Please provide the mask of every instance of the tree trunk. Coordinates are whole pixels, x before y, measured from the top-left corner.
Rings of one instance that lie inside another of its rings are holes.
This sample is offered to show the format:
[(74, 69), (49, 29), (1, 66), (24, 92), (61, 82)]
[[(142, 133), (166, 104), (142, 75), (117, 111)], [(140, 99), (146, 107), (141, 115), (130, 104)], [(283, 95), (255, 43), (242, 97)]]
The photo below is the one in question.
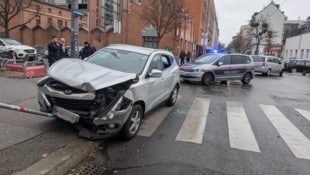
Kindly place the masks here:
[(8, 38), (10, 37), (10, 32), (8, 28), (9, 27), (4, 27), (4, 29), (3, 36), (1, 37)]
[(260, 41), (258, 39), (256, 46), (255, 55), (258, 55), (259, 53), (259, 49)]

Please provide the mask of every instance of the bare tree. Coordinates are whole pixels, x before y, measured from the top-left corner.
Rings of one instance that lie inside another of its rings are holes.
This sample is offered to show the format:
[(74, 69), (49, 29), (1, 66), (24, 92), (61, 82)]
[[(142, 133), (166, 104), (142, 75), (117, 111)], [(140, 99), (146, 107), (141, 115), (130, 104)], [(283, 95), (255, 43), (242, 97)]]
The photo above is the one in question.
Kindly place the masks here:
[(185, 11), (183, 7), (183, 0), (149, 0), (149, 4), (148, 6), (144, 6), (143, 11), (141, 15), (142, 20), (148, 24), (151, 24), (155, 29), (157, 33), (157, 47), (159, 47), (160, 40), (164, 37), (164, 35), (176, 29), (176, 28), (181, 26), (183, 17), (184, 17)]
[(33, 6), (32, 3), (33, 0), (1, 0), (0, 3), (0, 27), (4, 29), (3, 36), (5, 37), (9, 37), (10, 35), (10, 31), (11, 31), (26, 24), (31, 22), (37, 16), (40, 9), (38, 8), (36, 8), (36, 12), (32, 13), (34, 14), (30, 16), (30, 18), (25, 21), (24, 22), (13, 25), (11, 24), (15, 24), (12, 22), (17, 15), (22, 11)]
[(261, 43), (265, 38), (266, 40), (266, 34), (268, 30), (268, 24), (265, 22), (261, 21), (257, 22), (253, 21), (250, 23), (250, 27), (251, 26), (253, 30), (252, 31), (252, 35), (255, 40), (255, 54), (258, 55), (259, 51), (259, 49), (258, 49), (261, 44)]

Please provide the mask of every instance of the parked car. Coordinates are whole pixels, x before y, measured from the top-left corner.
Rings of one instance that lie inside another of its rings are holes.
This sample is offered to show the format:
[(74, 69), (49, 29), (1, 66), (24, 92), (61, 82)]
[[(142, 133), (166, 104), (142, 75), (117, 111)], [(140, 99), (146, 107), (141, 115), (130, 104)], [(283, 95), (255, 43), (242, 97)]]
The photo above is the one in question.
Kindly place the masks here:
[(8, 58), (12, 58), (14, 53), (16, 56), (17, 61), (21, 61), (23, 62), (27, 61), (31, 61), (35, 60), (37, 56), (37, 52), (36, 49), (30, 46), (24, 45), (17, 41), (12, 39), (4, 38), (0, 38), (0, 53), (1, 57)]
[(255, 65), (255, 69), (254, 71), (255, 73), (259, 73), (263, 75), (267, 75), (268, 76), (272, 74), (282, 76), (284, 68), (282, 63), (281, 62), (281, 61), (276, 58), (272, 56), (256, 55), (252, 55), (252, 58)]
[(181, 78), (184, 80), (189, 81), (201, 82), (206, 85), (211, 85), (215, 81), (239, 80), (241, 80), (244, 84), (248, 84), (254, 76), (254, 64), (251, 57), (246, 55), (240, 54), (210, 54), (201, 56), (194, 61), (183, 65), (180, 69)]
[(304, 75), (306, 75), (306, 73), (310, 73), (310, 60), (304, 59), (293, 59), (291, 60), (285, 64), (285, 70), (287, 70), (287, 71), (292, 73), (293, 71), (293, 73), (300, 72)]
[(163, 50), (159, 50), (127, 45), (112, 45), (99, 50), (85, 60), (66, 58), (56, 62), (50, 68), (48, 72), (48, 76), (42, 79), (37, 83), (38, 87), (38, 100), (41, 110), (47, 112), (52, 112), (56, 117), (81, 126), (79, 135), (92, 139), (102, 138), (114, 135), (120, 132), (124, 139), (130, 139), (136, 135), (140, 127), (143, 116), (156, 106), (165, 103), (169, 106), (173, 106), (176, 102), (180, 85), (180, 81), (179, 68), (174, 57), (170, 52)]

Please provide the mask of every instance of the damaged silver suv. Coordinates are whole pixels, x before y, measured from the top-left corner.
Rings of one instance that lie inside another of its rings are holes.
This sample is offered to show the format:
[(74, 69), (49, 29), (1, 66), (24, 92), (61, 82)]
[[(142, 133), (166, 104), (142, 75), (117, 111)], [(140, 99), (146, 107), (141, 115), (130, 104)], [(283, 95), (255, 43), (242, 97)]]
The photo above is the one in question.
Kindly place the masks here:
[(169, 106), (173, 106), (176, 102), (180, 85), (180, 81), (179, 68), (173, 55), (167, 51), (119, 44), (109, 46), (101, 49), (85, 60), (75, 59), (63, 59), (55, 63), (48, 71), (48, 76), (38, 81), (38, 100), (41, 111), (50, 112), (56, 117), (78, 125), (80, 136), (92, 139), (99, 139), (111, 136), (120, 133), (124, 139), (131, 139), (136, 135), (140, 127), (143, 116), (153, 108), (161, 104), (165, 103)]

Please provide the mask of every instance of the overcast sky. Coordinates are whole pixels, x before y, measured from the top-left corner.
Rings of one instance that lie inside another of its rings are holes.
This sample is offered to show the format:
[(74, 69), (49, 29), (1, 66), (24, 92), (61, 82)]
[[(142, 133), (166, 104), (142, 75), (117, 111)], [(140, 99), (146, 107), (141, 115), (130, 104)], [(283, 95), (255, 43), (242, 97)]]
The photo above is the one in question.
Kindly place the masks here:
[[(239, 30), (241, 26), (247, 24), (251, 18), (254, 12), (258, 12), (271, 2), (271, 0), (214, 0), (217, 13), (220, 33), (220, 42), (225, 43), (227, 47), (232, 38)], [(289, 20), (298, 19), (299, 16), (303, 20), (310, 16), (310, 0), (274, 0), (275, 3), (280, 5), (280, 10), (287, 16)]]

